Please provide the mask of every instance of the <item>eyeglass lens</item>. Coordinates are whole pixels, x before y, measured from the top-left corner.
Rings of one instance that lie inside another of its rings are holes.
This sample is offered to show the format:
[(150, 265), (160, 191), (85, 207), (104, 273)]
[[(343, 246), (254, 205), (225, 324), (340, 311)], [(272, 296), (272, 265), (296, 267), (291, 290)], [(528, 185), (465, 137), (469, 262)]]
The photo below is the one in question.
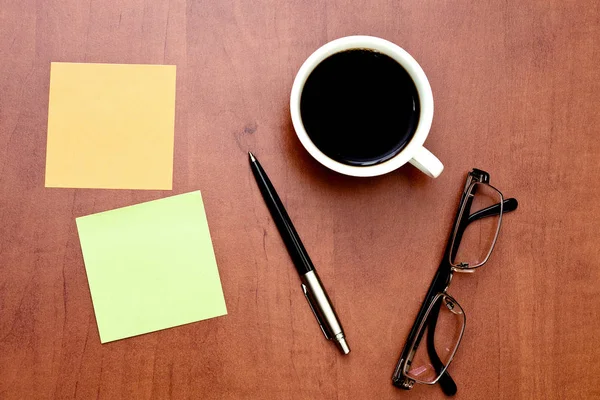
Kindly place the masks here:
[[(495, 242), (501, 219), (501, 213), (499, 212), (492, 215), (481, 218), (466, 225), (461, 225), (455, 234), (453, 254), (451, 258), (451, 264), (465, 268), (474, 268), (479, 266), (487, 260)], [(479, 211), (503, 202), (502, 195), (496, 189), (486, 184), (476, 183), (471, 188), (470, 195), (466, 201), (466, 207), (462, 210), (463, 216), (462, 221), (465, 221), (467, 217)]]
[[(465, 322), (464, 312), (458, 303), (448, 295), (440, 294), (435, 299), (426, 317), (426, 322), (421, 330), (421, 334), (417, 335), (421, 340), (411, 361), (405, 372), (408, 377), (422, 383), (434, 383), (443, 372), (452, 359), (461, 338)], [(433, 333), (433, 338), (428, 337), (431, 329)]]

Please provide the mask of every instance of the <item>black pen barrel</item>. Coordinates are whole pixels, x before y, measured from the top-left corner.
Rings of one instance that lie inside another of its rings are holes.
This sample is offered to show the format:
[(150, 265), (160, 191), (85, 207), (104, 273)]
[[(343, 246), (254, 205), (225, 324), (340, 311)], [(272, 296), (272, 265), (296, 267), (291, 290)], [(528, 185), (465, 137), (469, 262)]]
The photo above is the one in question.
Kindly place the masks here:
[(301, 276), (315, 269), (298, 235), (281, 201), (268, 177), (259, 162), (252, 156), (250, 161), (252, 171), (265, 202), (269, 210), (297, 270)]

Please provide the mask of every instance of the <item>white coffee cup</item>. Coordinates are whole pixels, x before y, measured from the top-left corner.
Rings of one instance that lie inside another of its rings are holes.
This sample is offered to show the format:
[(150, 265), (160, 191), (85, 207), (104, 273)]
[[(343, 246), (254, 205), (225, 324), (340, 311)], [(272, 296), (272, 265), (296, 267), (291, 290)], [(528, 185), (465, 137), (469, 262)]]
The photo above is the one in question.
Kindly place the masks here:
[[(395, 44), (380, 38), (368, 36), (348, 36), (330, 42), (317, 49), (303, 64), (296, 75), (292, 88), (290, 99), (290, 107), (291, 117), (295, 131), (301, 143), (312, 156), (323, 165), (333, 170), (346, 175), (361, 177), (365, 177), (381, 175), (395, 170), (408, 162), (429, 176), (435, 178), (440, 175), (444, 167), (437, 157), (424, 147), (424, 143), (430, 131), (433, 115), (434, 105), (431, 87), (423, 70), (414, 58), (404, 50)], [(305, 129), (301, 116), (300, 105), (303, 88), (311, 72), (324, 60), (333, 54), (352, 49), (368, 49), (382, 53), (390, 57), (400, 64), (408, 73), (412, 79), (417, 89), (420, 103), (420, 112), (418, 125), (410, 141), (398, 154), (386, 161), (378, 164), (363, 166), (354, 166), (341, 163), (325, 155), (311, 140)]]

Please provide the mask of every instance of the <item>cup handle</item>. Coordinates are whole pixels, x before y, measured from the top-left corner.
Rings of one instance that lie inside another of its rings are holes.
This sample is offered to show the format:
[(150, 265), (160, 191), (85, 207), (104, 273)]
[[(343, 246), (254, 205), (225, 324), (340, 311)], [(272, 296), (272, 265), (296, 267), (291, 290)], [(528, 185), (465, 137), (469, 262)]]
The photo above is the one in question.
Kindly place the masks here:
[(427, 175), (433, 178), (437, 178), (443, 171), (444, 167), (440, 160), (428, 150), (424, 147), (420, 147), (409, 161), (413, 165)]

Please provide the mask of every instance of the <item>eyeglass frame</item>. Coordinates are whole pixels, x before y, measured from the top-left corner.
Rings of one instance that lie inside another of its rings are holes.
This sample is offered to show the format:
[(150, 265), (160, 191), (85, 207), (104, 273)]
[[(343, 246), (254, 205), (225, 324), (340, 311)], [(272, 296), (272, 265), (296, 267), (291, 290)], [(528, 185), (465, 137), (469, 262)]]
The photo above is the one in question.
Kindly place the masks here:
[[(473, 272), (488, 261), (497, 240), (501, 224), (501, 218), (503, 213), (511, 212), (517, 209), (518, 203), (515, 198), (504, 199), (501, 192), (489, 184), (490, 176), (485, 170), (473, 169), (468, 174), (460, 200), (458, 209), (442, 261), (434, 277), (408, 336), (391, 380), (395, 386), (407, 390), (412, 389), (414, 383), (433, 384), (439, 383), (442, 389), (446, 395), (454, 395), (457, 390), (456, 384), (447, 370), (458, 348), (466, 323), (466, 317), (459, 303), (451, 296), (446, 293), (452, 279), (453, 272)], [(432, 314), (433, 309), (440, 295), (448, 296), (461, 309), (464, 320), (457, 344), (446, 365), (442, 363), (433, 345), (434, 332), (439, 308)], [(494, 239), (487, 255), (481, 262), (473, 266), (462, 264), (453, 264), (462, 236), (469, 224), (483, 218), (498, 215), (500, 218)], [(428, 329), (428, 338), (427, 349), (430, 360), (439, 376), (433, 382), (420, 381), (406, 375), (406, 370), (419, 344), (425, 331), (423, 328), (426, 323), (432, 325), (432, 329)], [(499, 193), (501, 202), (473, 213), (469, 214), (473, 196), (469, 196), (474, 186), (480, 184), (485, 184)]]

